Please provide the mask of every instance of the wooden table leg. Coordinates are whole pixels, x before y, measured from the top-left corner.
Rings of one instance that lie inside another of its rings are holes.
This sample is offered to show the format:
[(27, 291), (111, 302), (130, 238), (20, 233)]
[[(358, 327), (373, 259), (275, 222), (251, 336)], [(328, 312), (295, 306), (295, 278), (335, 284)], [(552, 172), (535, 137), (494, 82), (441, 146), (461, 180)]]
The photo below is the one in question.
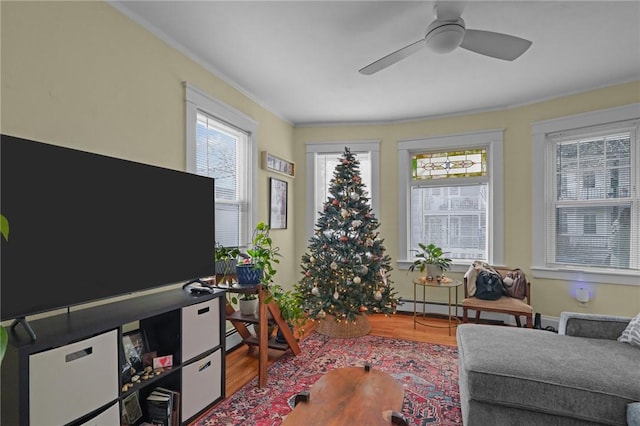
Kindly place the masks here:
[(258, 385), (260, 389), (265, 386), (267, 381), (268, 351), (268, 324), (267, 311), (265, 303), (265, 294), (260, 284), (258, 287), (258, 313), (259, 311), (258, 320), (260, 324), (258, 340), (259, 340), (259, 358), (258, 373), (259, 381)]

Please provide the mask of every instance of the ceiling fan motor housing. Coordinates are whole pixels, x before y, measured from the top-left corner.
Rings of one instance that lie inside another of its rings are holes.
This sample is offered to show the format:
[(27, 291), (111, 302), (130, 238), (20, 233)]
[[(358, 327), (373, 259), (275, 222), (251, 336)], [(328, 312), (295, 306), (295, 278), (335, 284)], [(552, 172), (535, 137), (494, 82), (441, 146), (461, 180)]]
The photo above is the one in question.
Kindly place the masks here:
[(433, 51), (437, 53), (448, 53), (458, 48), (464, 39), (465, 31), (465, 22), (461, 17), (454, 21), (434, 21), (428, 26), (425, 41), (428, 47)]

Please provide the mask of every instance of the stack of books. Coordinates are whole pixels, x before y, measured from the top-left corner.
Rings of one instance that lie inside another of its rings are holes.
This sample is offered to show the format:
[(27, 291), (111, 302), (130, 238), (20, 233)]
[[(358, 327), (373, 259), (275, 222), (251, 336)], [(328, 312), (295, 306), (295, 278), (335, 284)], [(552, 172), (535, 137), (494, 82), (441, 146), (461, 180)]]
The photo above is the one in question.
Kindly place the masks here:
[(153, 424), (159, 424), (163, 426), (176, 426), (180, 425), (180, 393), (172, 390), (160, 387), (156, 387), (146, 399), (149, 421)]

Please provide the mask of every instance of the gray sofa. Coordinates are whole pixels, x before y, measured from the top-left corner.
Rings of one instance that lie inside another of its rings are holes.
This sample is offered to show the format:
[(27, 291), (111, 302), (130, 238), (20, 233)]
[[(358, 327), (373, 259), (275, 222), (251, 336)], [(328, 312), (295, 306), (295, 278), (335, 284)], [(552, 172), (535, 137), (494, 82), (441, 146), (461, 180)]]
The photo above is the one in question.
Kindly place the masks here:
[(631, 318), (572, 313), (562, 313), (558, 333), (535, 329), (473, 324), (463, 324), (458, 327), (457, 338), (459, 357), (459, 384), (463, 426), (510, 425), (540, 425), (544, 426), (563, 425), (627, 425), (627, 405), (640, 400), (640, 349), (616, 340), (628, 324)]

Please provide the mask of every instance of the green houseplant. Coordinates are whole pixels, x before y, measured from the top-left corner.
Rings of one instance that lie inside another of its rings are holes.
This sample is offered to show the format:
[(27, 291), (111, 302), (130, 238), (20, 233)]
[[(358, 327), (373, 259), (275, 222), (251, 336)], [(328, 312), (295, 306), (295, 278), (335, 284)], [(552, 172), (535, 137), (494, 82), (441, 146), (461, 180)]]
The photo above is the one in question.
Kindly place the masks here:
[[(280, 248), (274, 245), (269, 233), (271, 227), (263, 222), (259, 222), (255, 227), (252, 239), (252, 247), (246, 251), (246, 256), (236, 268), (239, 284), (262, 284), (265, 289), (267, 289), (277, 271), (275, 270), (274, 265), (279, 263), (281, 255), (279, 252)], [(251, 269), (257, 272), (256, 282), (247, 282), (242, 279), (242, 275), (247, 271), (240, 270), (243, 268)]]
[(240, 250), (236, 247), (229, 248), (219, 244), (217, 244), (215, 248), (215, 253), (214, 257), (215, 263), (215, 272), (217, 279), (219, 276), (219, 283), (228, 282), (232, 271), (235, 272), (235, 267), (237, 262), (237, 258), (240, 254)]
[[(300, 334), (305, 332), (302, 328), (305, 324), (307, 320), (307, 315), (303, 307), (302, 294), (295, 283), (292, 289), (286, 290), (281, 286), (277, 284), (272, 284), (269, 289), (271, 295), (265, 300), (268, 304), (272, 299), (279, 308), (282, 317), (292, 330)], [(285, 343), (284, 337), (279, 331), (276, 340), (280, 343)]]
[(426, 271), (426, 275), (434, 278), (450, 268), (452, 260), (446, 257), (442, 249), (434, 244), (432, 243), (426, 245), (422, 243), (417, 244), (421, 250), (417, 250), (416, 259), (408, 270), (413, 271), (417, 268), (422, 273)]
[(251, 315), (255, 315), (256, 310), (258, 301), (257, 294), (249, 294), (245, 293), (238, 299), (235, 297), (231, 298), (233, 303), (237, 303), (241, 314), (247, 316)]

